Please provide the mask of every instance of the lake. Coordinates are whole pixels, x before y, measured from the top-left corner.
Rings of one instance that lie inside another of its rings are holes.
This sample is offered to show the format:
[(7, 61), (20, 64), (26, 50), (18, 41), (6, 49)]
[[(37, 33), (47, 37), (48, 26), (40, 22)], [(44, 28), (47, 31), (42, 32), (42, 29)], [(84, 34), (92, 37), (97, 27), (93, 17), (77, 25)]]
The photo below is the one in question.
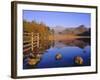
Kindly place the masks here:
[[(71, 39), (59, 41), (55, 40), (57, 41), (51, 41), (50, 44), (52, 44), (48, 46), (50, 47), (44, 51), (39, 62), (35, 65), (30, 67), (30, 65), (27, 65), (24, 60), (24, 67), (22, 68), (26, 69), (39, 68), (50, 68), (65, 67), (70, 67), (85, 66), (90, 66), (91, 64), (91, 49), (90, 42), (90, 38), (83, 38), (85, 39), (81, 38), (83, 39), (79, 38), (81, 39), (72, 39), (71, 41)], [(58, 60), (57, 57), (58, 57), (60, 56), (60, 57)]]

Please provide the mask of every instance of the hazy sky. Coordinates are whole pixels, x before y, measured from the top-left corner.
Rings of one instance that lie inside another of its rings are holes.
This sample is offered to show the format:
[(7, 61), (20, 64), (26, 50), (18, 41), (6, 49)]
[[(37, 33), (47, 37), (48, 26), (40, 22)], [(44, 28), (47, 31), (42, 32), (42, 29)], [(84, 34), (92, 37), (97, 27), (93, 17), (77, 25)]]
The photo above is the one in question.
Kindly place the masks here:
[(49, 26), (50, 27), (60, 26), (67, 27), (77, 27), (82, 24), (86, 26), (86, 27), (90, 27), (90, 21), (91, 23), (90, 19), (91, 21), (91, 15), (88, 13), (80, 13), (66, 12), (57, 12), (43, 11), (38, 11), (24, 10), (23, 13), (23, 19), (29, 21), (35, 20), (37, 22), (42, 22)]

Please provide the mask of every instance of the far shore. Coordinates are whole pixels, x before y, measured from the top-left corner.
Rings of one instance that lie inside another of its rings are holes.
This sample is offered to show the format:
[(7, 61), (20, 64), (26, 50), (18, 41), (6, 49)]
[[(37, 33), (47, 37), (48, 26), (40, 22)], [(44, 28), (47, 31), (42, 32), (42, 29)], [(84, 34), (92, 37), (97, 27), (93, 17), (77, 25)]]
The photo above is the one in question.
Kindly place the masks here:
[(49, 40), (67, 40), (72, 39), (85, 38), (91, 38), (91, 36), (83, 36), (71, 35), (53, 35), (55, 36), (51, 35), (49, 36)]

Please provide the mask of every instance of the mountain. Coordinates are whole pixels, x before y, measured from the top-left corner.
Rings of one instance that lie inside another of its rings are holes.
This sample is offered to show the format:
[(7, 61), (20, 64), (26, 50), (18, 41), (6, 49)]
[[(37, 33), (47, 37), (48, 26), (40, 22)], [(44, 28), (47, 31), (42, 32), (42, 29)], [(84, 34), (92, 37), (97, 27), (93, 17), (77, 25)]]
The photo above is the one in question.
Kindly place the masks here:
[(87, 28), (83, 25), (81, 25), (75, 28), (66, 28), (63, 32), (63, 34), (68, 34), (81, 35), (79, 34), (83, 35), (81, 34), (85, 35), (83, 34), (87, 35), (90, 34), (89, 28)]
[(67, 27), (57, 26), (55, 27), (49, 27), (54, 30), (55, 34), (62, 33), (66, 28)]
[(77, 35), (81, 36), (91, 36), (91, 29), (89, 28), (88, 30), (80, 34)]

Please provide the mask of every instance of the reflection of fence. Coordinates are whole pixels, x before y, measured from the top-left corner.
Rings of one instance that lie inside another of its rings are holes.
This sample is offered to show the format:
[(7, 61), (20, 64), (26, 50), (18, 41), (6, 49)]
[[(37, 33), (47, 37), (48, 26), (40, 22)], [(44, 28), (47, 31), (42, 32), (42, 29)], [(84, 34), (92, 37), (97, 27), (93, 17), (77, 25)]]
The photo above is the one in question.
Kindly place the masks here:
[(39, 33), (33, 33), (35, 32), (27, 33), (29, 32), (24, 32), (23, 35), (23, 52), (25, 53), (30, 51), (34, 52), (34, 48), (39, 48)]

